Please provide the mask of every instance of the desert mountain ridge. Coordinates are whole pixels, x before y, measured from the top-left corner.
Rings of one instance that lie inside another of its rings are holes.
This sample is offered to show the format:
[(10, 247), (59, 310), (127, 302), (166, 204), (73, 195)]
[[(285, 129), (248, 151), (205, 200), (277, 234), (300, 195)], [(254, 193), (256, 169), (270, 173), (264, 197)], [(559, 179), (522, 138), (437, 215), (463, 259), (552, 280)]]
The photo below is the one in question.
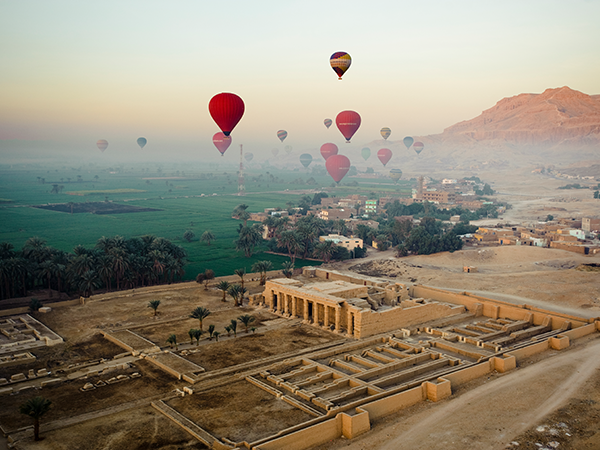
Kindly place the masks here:
[[(600, 155), (600, 95), (589, 95), (565, 86), (558, 88), (548, 88), (542, 94), (525, 93), (502, 99), (475, 118), (457, 123), (444, 129), (443, 133), (425, 136), (414, 136), (414, 140), (425, 143), (425, 148), (420, 155), (422, 162), (428, 161), (458, 168), (488, 164), (495, 166), (516, 166), (524, 164), (555, 163), (570, 163), (587, 159), (597, 159)], [(409, 150), (409, 163), (419, 165), (419, 157)], [(387, 143), (397, 145), (405, 155), (406, 150), (401, 141)], [(379, 141), (373, 141), (375, 148)]]

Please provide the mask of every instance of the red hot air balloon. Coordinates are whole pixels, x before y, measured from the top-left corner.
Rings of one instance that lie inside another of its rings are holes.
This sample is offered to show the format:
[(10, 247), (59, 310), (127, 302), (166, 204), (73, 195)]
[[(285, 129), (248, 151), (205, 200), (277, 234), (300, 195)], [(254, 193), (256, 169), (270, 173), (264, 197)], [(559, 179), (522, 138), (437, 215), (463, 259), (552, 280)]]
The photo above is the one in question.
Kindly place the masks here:
[(326, 143), (321, 146), (320, 150), (321, 154), (326, 161), (333, 155), (337, 155), (338, 151), (338, 147), (335, 144), (331, 143)]
[(224, 135), (224, 133), (220, 132), (218, 132), (214, 134), (213, 139), (213, 143), (221, 154), (222, 157), (227, 149), (228, 149), (232, 142), (232, 138)]
[(339, 183), (344, 177), (348, 172), (350, 168), (350, 160), (346, 156), (342, 155), (334, 155), (327, 159), (326, 164), (326, 168), (328, 172), (335, 182), (339, 184)]
[(336, 124), (338, 128), (346, 140), (347, 143), (350, 143), (350, 140), (360, 126), (361, 122), (361, 118), (359, 114), (353, 111), (346, 110), (339, 113), (336, 118)]
[(229, 136), (231, 132), (242, 118), (245, 108), (243, 100), (235, 94), (231, 93), (221, 93), (214, 96), (209, 103), (209, 111), (211, 116), (225, 136)]
[(378, 151), (377, 155), (379, 159), (385, 167), (386, 165), (390, 160), (392, 156), (392, 152), (391, 150), (386, 148), (383, 148)]
[(108, 146), (108, 142), (106, 140), (102, 139), (97, 141), (97, 145), (98, 149), (99, 149), (103, 152), (105, 151)]

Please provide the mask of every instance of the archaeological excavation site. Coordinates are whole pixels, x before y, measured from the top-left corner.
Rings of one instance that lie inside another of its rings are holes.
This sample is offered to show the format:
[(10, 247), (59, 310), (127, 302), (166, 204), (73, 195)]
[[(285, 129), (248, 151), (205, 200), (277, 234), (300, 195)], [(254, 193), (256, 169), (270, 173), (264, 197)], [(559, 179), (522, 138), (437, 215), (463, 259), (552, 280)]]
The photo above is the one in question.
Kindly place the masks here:
[[(250, 283), (250, 295), (241, 308), (222, 301), (217, 289), (205, 290), (195, 283), (99, 295), (29, 314), (22, 311), (7, 311), (0, 319), (0, 425), (12, 448), (35, 448), (30, 421), (18, 412), (20, 404), (39, 395), (52, 401), (52, 408), (42, 421), (41, 430), (45, 442), (57, 448), (82, 448), (91, 435), (98, 443), (92, 448), (198, 448), (272, 450), (279, 449), (307, 449), (367, 434), (382, 421), (414, 406), (454, 401), (455, 394), (493, 376), (501, 376), (556, 353), (568, 352), (577, 341), (600, 337), (600, 321), (524, 304), (518, 305), (465, 292), (402, 283), (341, 270), (307, 267), (295, 278), (270, 278), (264, 286)], [(252, 325), (195, 339), (187, 331), (199, 324), (189, 313), (199, 304), (211, 311), (201, 326), (220, 330), (241, 315), (253, 316)], [(147, 302), (158, 297), (163, 302), (156, 317), (144, 310)], [(167, 346), (166, 337), (173, 333), (178, 339)]]

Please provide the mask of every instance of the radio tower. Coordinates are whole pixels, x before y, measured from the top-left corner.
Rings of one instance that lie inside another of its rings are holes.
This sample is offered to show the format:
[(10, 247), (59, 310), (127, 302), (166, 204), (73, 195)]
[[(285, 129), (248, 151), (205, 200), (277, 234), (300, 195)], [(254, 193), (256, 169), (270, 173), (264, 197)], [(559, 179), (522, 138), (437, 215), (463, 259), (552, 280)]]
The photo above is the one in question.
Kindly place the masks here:
[(244, 171), (243, 162), (243, 147), (241, 143), (240, 146), (240, 164), (239, 168), (238, 185), (238, 194), (239, 196), (244, 195), (245, 191), (244, 180), (244, 176), (243, 169)]

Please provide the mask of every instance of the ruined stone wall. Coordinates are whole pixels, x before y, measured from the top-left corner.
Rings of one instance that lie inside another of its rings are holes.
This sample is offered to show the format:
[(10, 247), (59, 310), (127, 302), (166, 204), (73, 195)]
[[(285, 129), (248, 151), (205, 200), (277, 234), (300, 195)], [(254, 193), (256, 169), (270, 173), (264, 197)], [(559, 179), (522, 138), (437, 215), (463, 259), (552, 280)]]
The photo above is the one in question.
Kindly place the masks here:
[(356, 338), (363, 338), (382, 333), (395, 329), (405, 328), (414, 325), (432, 320), (463, 313), (465, 310), (465, 306), (451, 306), (435, 302), (431, 302), (406, 308), (402, 308), (398, 307), (381, 311), (376, 311), (364, 310), (356, 315), (355, 332), (354, 334)]

